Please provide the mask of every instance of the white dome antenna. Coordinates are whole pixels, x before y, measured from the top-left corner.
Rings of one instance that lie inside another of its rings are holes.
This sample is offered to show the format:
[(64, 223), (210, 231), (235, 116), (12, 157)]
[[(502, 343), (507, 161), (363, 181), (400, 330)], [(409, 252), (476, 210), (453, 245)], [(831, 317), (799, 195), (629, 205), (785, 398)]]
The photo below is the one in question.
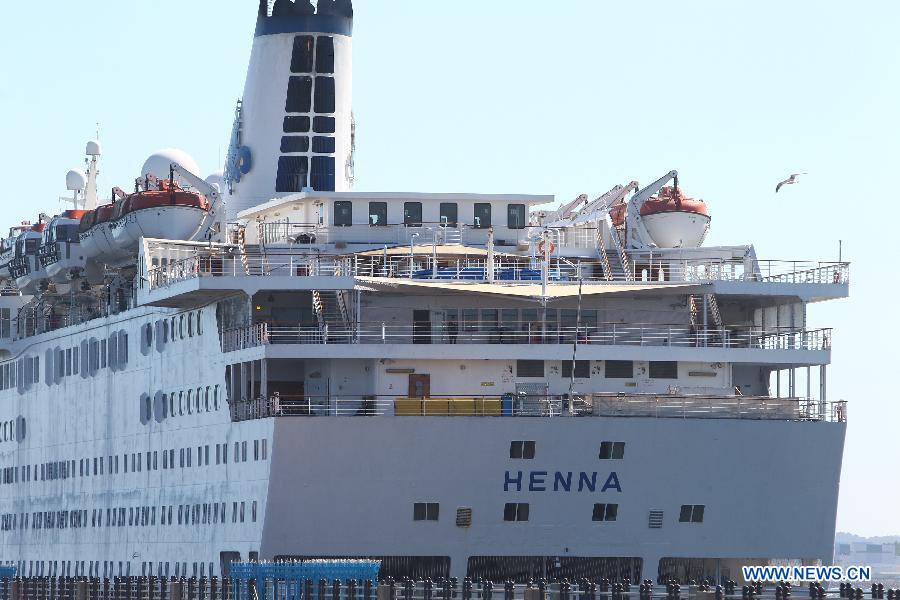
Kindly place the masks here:
[(67, 191), (77, 192), (76, 193), (84, 191), (87, 183), (87, 179), (85, 175), (82, 171), (73, 169), (68, 172), (66, 176), (66, 187)]
[(90, 157), (99, 157), (102, 153), (102, 149), (101, 144), (99, 140), (92, 140), (86, 143), (86, 147), (85, 154)]

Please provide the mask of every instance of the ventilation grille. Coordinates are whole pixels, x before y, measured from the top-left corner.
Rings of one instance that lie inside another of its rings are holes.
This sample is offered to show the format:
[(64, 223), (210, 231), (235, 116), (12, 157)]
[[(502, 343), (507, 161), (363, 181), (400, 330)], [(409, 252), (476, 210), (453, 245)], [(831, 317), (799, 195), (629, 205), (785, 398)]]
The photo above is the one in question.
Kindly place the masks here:
[(472, 508), (458, 508), (456, 514), (456, 527), (470, 527), (472, 523)]
[(649, 528), (653, 528), (655, 529), (662, 528), (663, 522), (664, 512), (661, 510), (651, 510), (649, 513), (649, 520), (648, 522)]

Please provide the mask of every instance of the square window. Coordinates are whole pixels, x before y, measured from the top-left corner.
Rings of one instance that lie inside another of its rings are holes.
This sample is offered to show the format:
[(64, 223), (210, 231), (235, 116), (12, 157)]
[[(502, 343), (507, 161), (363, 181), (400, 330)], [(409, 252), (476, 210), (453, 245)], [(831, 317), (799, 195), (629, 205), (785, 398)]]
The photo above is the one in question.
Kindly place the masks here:
[(313, 42), (314, 38), (311, 36), (296, 36), (294, 40), (291, 64), (291, 73), (308, 73), (312, 71), (313, 65)]
[(334, 201), (334, 225), (339, 227), (344, 226), (352, 226), (352, 202), (348, 201)]
[(679, 522), (690, 522), (692, 517), (693, 507), (692, 505), (682, 505), (680, 512)]
[[(336, 108), (335, 93), (335, 79), (331, 77), (318, 76), (315, 81), (314, 102), (315, 113), (334, 113)], [(287, 111), (290, 112), (305, 112), (303, 111)]]
[(694, 505), (692, 510), (691, 523), (699, 523), (704, 521), (705, 506), (704, 505)]
[(335, 61), (334, 38), (327, 36), (321, 36), (317, 38), (316, 51), (316, 72), (321, 73), (334, 73)]
[(536, 451), (536, 441), (513, 441), (510, 445), (510, 459), (534, 459)]
[(609, 360), (605, 362), (605, 377), (609, 379), (630, 379), (634, 377), (633, 365), (633, 361), (627, 361)]
[(440, 203), (439, 212), (439, 218), (440, 224), (452, 227), (456, 227), (458, 223), (458, 207), (457, 203)]
[(607, 504), (606, 507), (605, 521), (617, 521), (618, 504)]
[(421, 202), (404, 202), (404, 224), (408, 227), (421, 227), (423, 219), (422, 217), (423, 211)]
[(285, 153), (304, 153), (309, 151), (310, 145), (310, 141), (308, 136), (284, 136), (281, 140), (280, 152)]
[(508, 229), (525, 229), (527, 222), (527, 210), (525, 204), (508, 204)]
[(369, 202), (369, 226), (384, 226), (388, 225), (387, 218), (388, 211), (387, 202)]
[(516, 376), (520, 378), (544, 378), (544, 361), (538, 360), (516, 360)]
[(606, 505), (601, 503), (594, 503), (593, 508), (592, 521), (603, 521), (605, 517)]
[(312, 103), (312, 78), (307, 76), (295, 76), (290, 77), (285, 108), (285, 112), (290, 113), (306, 113), (310, 112)]
[(504, 509), (504, 521), (511, 522), (523, 522), (529, 520), (529, 503), (506, 503)]
[(611, 458), (615, 460), (619, 460), (624, 458), (625, 442), (614, 442), (612, 449), (612, 454)]
[(491, 204), (487, 203), (476, 203), (474, 206), (474, 219), (473, 226), (477, 229), (487, 229), (491, 227)]
[(308, 133), (310, 130), (310, 117), (306, 116), (288, 116), (284, 118), (283, 125), (283, 133)]
[[(590, 378), (590, 369), (591, 361), (575, 361), (574, 376), (575, 378), (586, 379)], [(573, 374), (572, 365), (572, 361), (562, 361), (561, 377), (566, 378), (572, 378)]]
[(652, 379), (678, 379), (678, 363), (675, 361), (651, 361), (649, 364), (649, 377)]

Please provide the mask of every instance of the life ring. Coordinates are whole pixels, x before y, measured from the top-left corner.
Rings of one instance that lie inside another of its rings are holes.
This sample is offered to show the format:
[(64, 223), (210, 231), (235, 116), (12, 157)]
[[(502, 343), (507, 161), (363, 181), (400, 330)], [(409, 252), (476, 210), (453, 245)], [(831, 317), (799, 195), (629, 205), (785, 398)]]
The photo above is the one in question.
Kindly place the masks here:
[[(538, 250), (541, 255), (545, 255), (547, 241), (541, 241), (538, 246)], [(549, 253), (552, 255), (556, 248), (554, 243), (551, 240), (549, 243)]]
[(837, 284), (841, 282), (841, 275), (840, 271), (835, 271), (833, 277), (833, 283)]

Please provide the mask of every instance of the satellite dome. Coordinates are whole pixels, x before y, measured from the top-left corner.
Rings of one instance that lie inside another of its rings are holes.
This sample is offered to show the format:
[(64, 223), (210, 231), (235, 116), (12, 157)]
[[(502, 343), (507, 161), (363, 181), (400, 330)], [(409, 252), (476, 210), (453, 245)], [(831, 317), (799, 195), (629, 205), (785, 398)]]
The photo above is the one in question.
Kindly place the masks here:
[(66, 176), (66, 189), (69, 191), (82, 191), (85, 189), (87, 182), (85, 175), (81, 171), (73, 169), (68, 172)]
[(97, 140), (92, 140), (88, 142), (87, 141), (85, 153), (87, 156), (96, 157), (101, 155), (101, 143)]
[(171, 149), (163, 149), (153, 153), (145, 162), (141, 170), (142, 177), (152, 174), (160, 179), (165, 179), (169, 177), (170, 171), (170, 165), (173, 163), (177, 164), (184, 169), (199, 177), (200, 170), (195, 160), (188, 154), (182, 150), (169, 148)]

